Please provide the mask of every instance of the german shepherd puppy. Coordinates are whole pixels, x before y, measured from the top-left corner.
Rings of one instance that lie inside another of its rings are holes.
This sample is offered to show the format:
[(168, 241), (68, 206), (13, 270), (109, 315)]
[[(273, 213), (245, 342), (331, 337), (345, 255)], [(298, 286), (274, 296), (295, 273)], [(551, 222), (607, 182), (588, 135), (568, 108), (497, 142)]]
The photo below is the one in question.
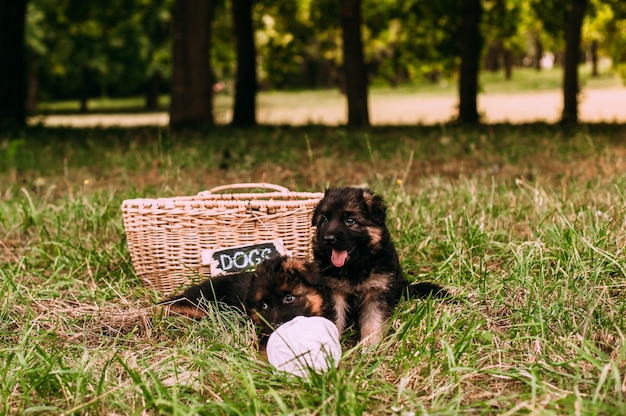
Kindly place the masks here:
[(327, 289), (319, 284), (319, 275), (314, 264), (286, 256), (278, 256), (263, 261), (257, 267), (255, 271), (243, 272), (237, 274), (213, 277), (188, 288), (181, 293), (170, 298), (160, 304), (166, 315), (177, 314), (196, 319), (206, 316), (206, 311), (202, 307), (203, 302), (214, 302), (239, 309), (250, 317), (256, 325), (259, 342), (259, 349), (264, 352), (269, 336), (277, 326), (299, 316), (320, 316), (335, 321), (335, 311), (332, 307), (332, 300)]
[(350, 317), (355, 320), (359, 330), (360, 340), (366, 347), (378, 343), (382, 338), (386, 324), (399, 300), (404, 295), (411, 297), (449, 297), (448, 291), (435, 284), (424, 282), (411, 285), (404, 277), (399, 259), (386, 224), (386, 207), (382, 198), (367, 189), (357, 188), (329, 188), (313, 213), (312, 225), (317, 228), (312, 243), (315, 262), (318, 266), (322, 281), (330, 290), (336, 314), (336, 324), (341, 334), (344, 330)]

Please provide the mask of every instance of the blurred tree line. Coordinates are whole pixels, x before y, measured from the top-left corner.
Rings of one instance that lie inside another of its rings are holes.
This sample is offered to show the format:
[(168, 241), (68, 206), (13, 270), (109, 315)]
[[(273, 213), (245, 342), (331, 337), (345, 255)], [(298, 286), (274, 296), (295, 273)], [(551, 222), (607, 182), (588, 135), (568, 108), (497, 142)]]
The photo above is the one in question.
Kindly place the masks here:
[(546, 51), (553, 52), (557, 63), (564, 66), (564, 121), (577, 122), (578, 64), (588, 58), (596, 65), (600, 56), (610, 57), (614, 70), (626, 79), (626, 2), (620, 0), (403, 0), (127, 0), (0, 0), (0, 85), (3, 97), (0, 101), (0, 121), (21, 120), (27, 112), (36, 111), (39, 100), (79, 99), (84, 112), (91, 96), (118, 97), (144, 95), (147, 109), (157, 109), (159, 94), (171, 95), (170, 117), (172, 125), (212, 124), (212, 95), (222, 87), (235, 94), (233, 125), (255, 125), (255, 93), (260, 89), (340, 88), (347, 96), (349, 125), (368, 126), (367, 87), (395, 86), (425, 79), (434, 83), (449, 79), (459, 84), (459, 121), (477, 122), (478, 70), (503, 71), (510, 78), (516, 66), (533, 66), (539, 70)]

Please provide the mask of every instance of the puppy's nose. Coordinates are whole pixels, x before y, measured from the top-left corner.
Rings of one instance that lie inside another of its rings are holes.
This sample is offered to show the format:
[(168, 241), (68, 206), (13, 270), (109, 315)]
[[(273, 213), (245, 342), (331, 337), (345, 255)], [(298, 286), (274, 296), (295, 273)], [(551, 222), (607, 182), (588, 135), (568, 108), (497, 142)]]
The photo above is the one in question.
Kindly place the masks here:
[(325, 243), (330, 245), (335, 244), (337, 240), (335, 236), (331, 234), (329, 235), (325, 235), (324, 238)]

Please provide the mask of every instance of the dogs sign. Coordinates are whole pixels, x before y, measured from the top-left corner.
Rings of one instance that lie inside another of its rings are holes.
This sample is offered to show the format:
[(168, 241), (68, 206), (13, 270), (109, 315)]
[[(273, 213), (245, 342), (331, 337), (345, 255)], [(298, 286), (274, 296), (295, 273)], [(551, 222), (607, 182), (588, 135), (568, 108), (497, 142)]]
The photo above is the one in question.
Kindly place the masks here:
[(255, 269), (258, 264), (266, 259), (281, 255), (287, 254), (281, 239), (276, 239), (255, 244), (206, 250), (202, 250), (202, 264), (210, 266), (210, 272), (212, 276), (235, 273)]

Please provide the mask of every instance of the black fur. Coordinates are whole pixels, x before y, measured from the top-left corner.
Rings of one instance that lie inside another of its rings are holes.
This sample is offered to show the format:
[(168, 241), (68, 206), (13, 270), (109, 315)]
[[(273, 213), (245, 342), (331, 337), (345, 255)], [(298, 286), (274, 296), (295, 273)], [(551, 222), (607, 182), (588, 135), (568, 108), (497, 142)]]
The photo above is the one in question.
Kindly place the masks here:
[[(199, 284), (188, 287), (183, 292), (168, 299), (161, 303), (170, 305), (170, 310), (177, 313), (184, 308), (189, 308), (190, 310), (183, 314), (190, 317), (201, 317), (207, 313), (202, 308), (202, 302), (206, 300), (237, 308), (244, 312), (246, 311), (245, 305), (246, 297), (252, 282), (253, 272), (242, 272), (237, 274), (219, 276), (205, 280)], [(197, 309), (197, 316), (189, 311), (194, 309)]]

